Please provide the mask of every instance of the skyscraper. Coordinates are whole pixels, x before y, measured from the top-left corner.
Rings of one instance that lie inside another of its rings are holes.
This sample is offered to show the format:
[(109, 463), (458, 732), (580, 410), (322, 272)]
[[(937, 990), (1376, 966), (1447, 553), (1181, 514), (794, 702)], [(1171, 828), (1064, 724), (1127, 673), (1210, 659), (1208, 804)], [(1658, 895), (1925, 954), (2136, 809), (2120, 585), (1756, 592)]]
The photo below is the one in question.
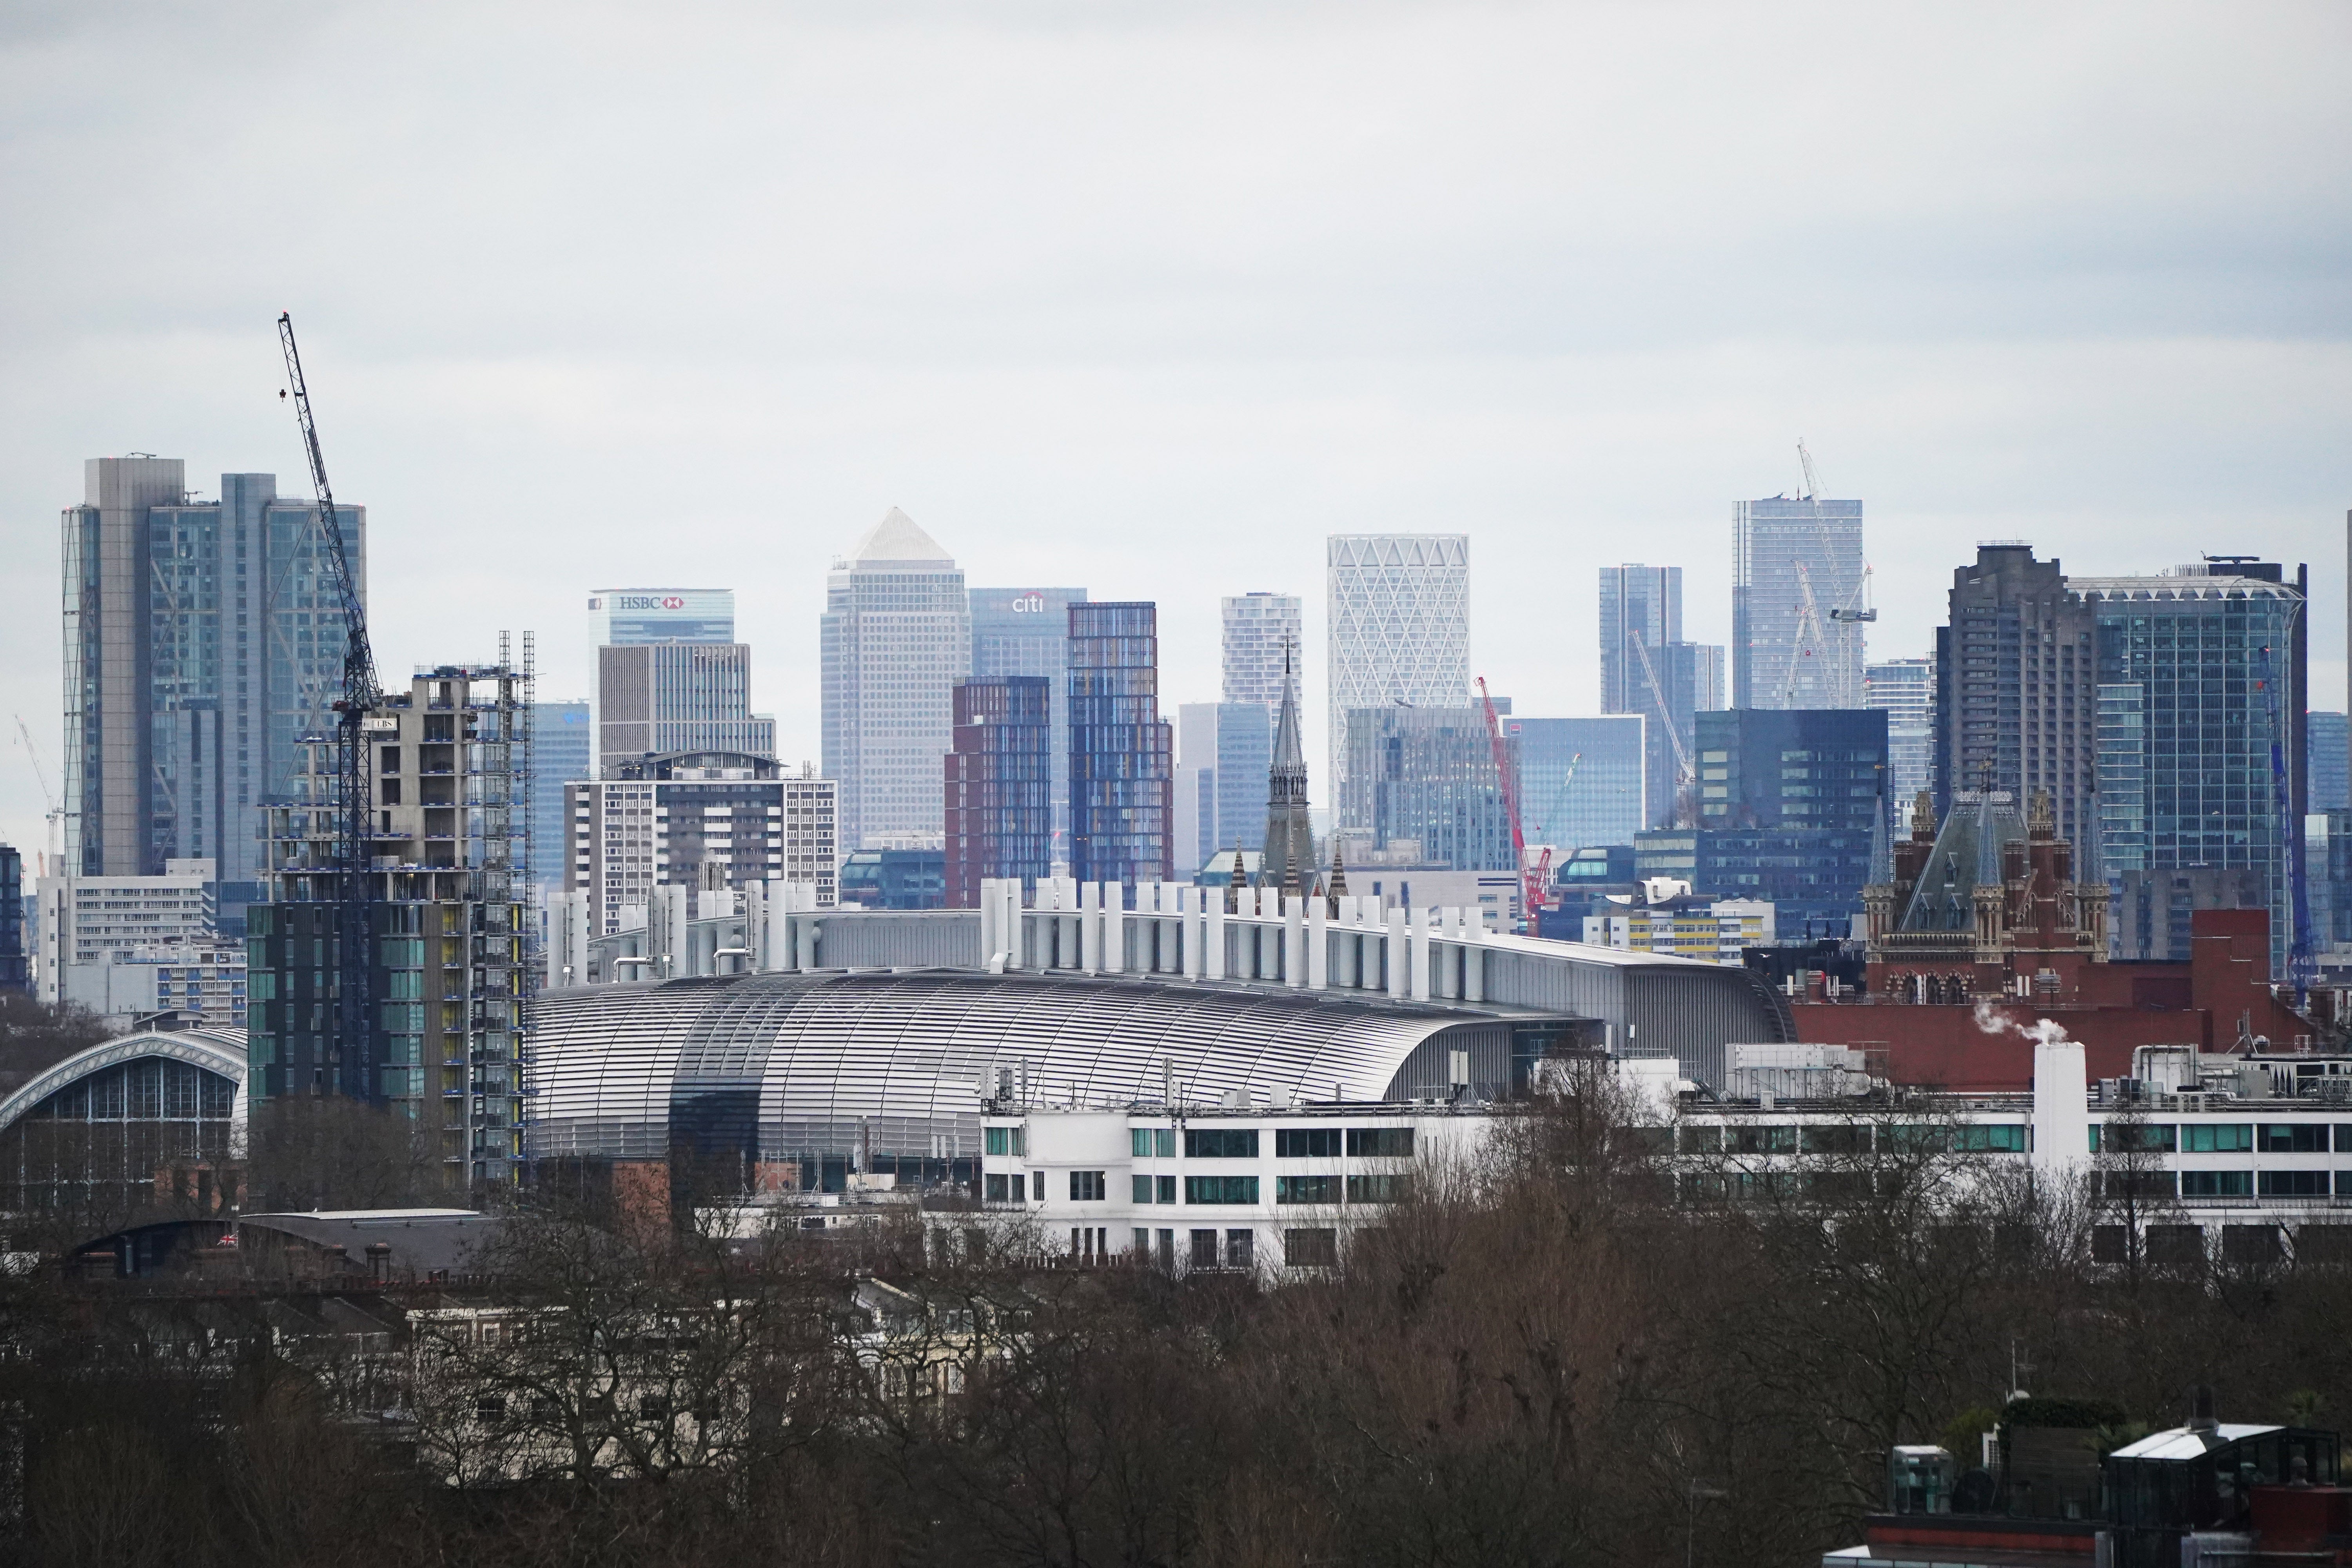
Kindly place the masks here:
[(976, 675), (954, 687), (952, 749), (945, 760), (946, 908), (977, 909), (982, 880), (1019, 878), (1026, 893), (1051, 872), (1051, 681), (1043, 676)]
[(2053, 800), (2056, 837), (2073, 842), (2084, 866), (2095, 866), (2098, 834), (2091, 814), (2095, 784), (2095, 713), (2092, 617), (2070, 592), (2059, 561), (2036, 562), (2029, 544), (1980, 544), (1974, 564), (1955, 569), (1947, 626), (1937, 629), (1934, 659), (1935, 804), (1937, 820), (1949, 814), (1956, 791), (1992, 789), (2023, 800), (2032, 790), (2047, 791)]
[(942, 760), (951, 748), (952, 687), (970, 674), (972, 627), (964, 576), (950, 556), (903, 512), (894, 508), (833, 565), (821, 624), (823, 773), (839, 784), (842, 849), (941, 847), (944, 830)]
[(2188, 957), (2189, 906), (2144, 893), (2144, 882), (2166, 884), (2188, 870), (2254, 871), (2270, 911), (2273, 964), (2282, 973), (2299, 923), (2289, 870), (2302, 855), (2307, 798), (2307, 567), (2289, 581), (2280, 564), (2223, 556), (2178, 567), (2161, 577), (2066, 578), (2069, 597), (2092, 623), (2095, 651), (2095, 731), (2099, 861), (2117, 908), (2117, 947), (2152, 957)]
[(1503, 719), (1504, 731), (1517, 743), (1518, 798), (1528, 844), (1553, 846), (1556, 868), (1576, 848), (1633, 845), (1635, 834), (1650, 824), (1645, 776), (1649, 749), (1644, 732), (1648, 721), (1638, 714), (1599, 717)]
[(1085, 588), (974, 588), (970, 591), (971, 656), (970, 672), (974, 679), (1010, 676), (1041, 677), (1046, 680), (1050, 726), (1051, 859), (1066, 861), (1069, 822), (1067, 677), (1067, 605), (1087, 599)]
[(1072, 795), (1071, 875), (1081, 882), (1117, 882), (1128, 886), (1170, 879), (1171, 859), (1172, 735), (1158, 713), (1156, 607), (1149, 603), (1081, 603), (1069, 606), (1070, 773)]
[(2347, 777), (2347, 744), (2352, 742), (2352, 733), (2347, 733), (2347, 717), (2344, 712), (2315, 710), (2307, 713), (2308, 814), (2352, 809), (2352, 777)]
[[(1484, 709), (1456, 705), (1449, 707), (1393, 707), (1360, 709), (1350, 715), (1348, 734), (1352, 752), (1349, 788), (1358, 798), (1347, 815), (1368, 825), (1365, 835), (1380, 851), (1395, 854), (1403, 844), (1418, 844), (1417, 861), (1423, 866), (1465, 871), (1520, 869)], [(1507, 740), (1507, 764), (1517, 770), (1517, 741)]]
[(527, 879), (545, 892), (560, 891), (571, 882), (572, 825), (565, 807), (565, 785), (593, 778), (591, 703), (582, 700), (532, 703)]
[(1349, 789), (1349, 763), (1357, 751), (1348, 735), (1352, 712), (1388, 707), (1454, 707), (1471, 696), (1468, 616), (1468, 536), (1465, 534), (1337, 534), (1327, 541), (1328, 710), (1327, 716), (1330, 786), (1339, 826), (1359, 833), (1371, 831), (1373, 823), (1349, 814), (1370, 806), (1370, 795)]
[(1257, 849), (1264, 828), (1273, 752), (1273, 725), (1267, 708), (1255, 701), (1183, 704), (1177, 710), (1176, 828), (1171, 852), (1172, 873), (1180, 878), (1191, 875), (1220, 851)]
[(1918, 792), (1934, 788), (1936, 661), (1931, 658), (1875, 661), (1865, 667), (1864, 707), (1885, 710), (1888, 716), (1889, 835), (1901, 831)]
[(1864, 656), (1864, 622), (1850, 617), (1864, 614), (1863, 502), (1783, 496), (1738, 503), (1735, 520), (1735, 577), (1733, 593), (1732, 707), (1742, 709), (1834, 709), (1862, 706)]
[(1222, 701), (1228, 703), (1255, 703), (1267, 708), (1270, 722), (1285, 695), (1297, 695), (1298, 652), (1303, 645), (1303, 601), (1297, 595), (1255, 591), (1221, 599)]
[[(272, 474), (224, 474), (218, 501), (199, 502), (185, 490), (183, 460), (137, 456), (86, 461), (84, 503), (63, 512), (66, 868), (79, 875), (161, 875), (168, 859), (214, 859), (228, 903), (257, 897), (264, 859), (257, 836), (260, 802), (290, 795), (299, 764), (296, 737), (330, 727), (341, 677), (343, 618), (323, 560), (329, 544), (310, 503), (277, 498)], [(355, 583), (365, 595), (365, 509), (341, 505), (336, 519)]]
[(734, 640), (733, 593), (724, 589), (600, 589), (588, 601), (597, 637), (596, 750), (599, 772), (607, 778), (646, 755), (684, 752), (725, 751), (772, 758), (775, 747), (773, 718), (749, 710), (750, 648)]
[(1681, 791), (1689, 784), (1695, 750), (1694, 714), (1722, 707), (1722, 649), (1682, 641), (1681, 569), (1632, 563), (1600, 569), (1600, 618), (1602, 711), (1612, 714), (1639, 714), (1645, 719), (1645, 826), (1672, 823)]

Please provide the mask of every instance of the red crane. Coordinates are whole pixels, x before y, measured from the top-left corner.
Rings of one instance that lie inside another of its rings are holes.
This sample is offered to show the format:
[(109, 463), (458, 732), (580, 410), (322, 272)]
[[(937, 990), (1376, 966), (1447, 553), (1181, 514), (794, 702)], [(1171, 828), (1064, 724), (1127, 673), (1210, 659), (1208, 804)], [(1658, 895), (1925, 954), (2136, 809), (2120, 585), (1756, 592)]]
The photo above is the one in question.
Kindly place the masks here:
[(1525, 839), (1506, 739), (1483, 677), (1477, 677), (1476, 681), (1512, 839), (1517, 869), (1523, 882), (1523, 930), (1531, 931), (1538, 925), (1538, 915), (1542, 888), (1540, 872), (1528, 867)]

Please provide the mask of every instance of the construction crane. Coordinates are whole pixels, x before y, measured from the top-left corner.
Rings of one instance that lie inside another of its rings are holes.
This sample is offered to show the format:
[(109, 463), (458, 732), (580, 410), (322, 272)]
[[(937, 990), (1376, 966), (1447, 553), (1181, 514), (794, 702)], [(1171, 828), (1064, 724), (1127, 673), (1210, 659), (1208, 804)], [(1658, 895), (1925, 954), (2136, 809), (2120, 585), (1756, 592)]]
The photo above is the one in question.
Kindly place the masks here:
[(1542, 885), (1538, 873), (1528, 866), (1526, 844), (1507, 742), (1483, 675), (1475, 679), (1514, 848), (1514, 865), (1523, 882), (1523, 931), (1536, 928)]
[(65, 813), (62, 805), (51, 790), (38, 759), (37, 751), (26, 721), (19, 713), (13, 716), (47, 805), (44, 862), (40, 869), (41, 876), (58, 875), (63, 873), (60, 832)]
[(1674, 717), (1674, 710), (1664, 694), (1644, 637), (1636, 630), (1633, 638), (1647, 682), (1652, 691), (1661, 723), (1669, 737), (1676, 766), (1676, 793), (1696, 781), (1696, 772)]
[[(1784, 701), (1794, 703), (1801, 658), (1815, 656), (1815, 650), (1804, 646), (1807, 625), (1811, 626), (1816, 642), (1826, 642), (1834, 634), (1839, 652), (1832, 704), (1842, 708), (1854, 702), (1857, 695), (1849, 689), (1854, 661), (1845, 657), (1856, 626), (1874, 622), (1878, 616), (1868, 594), (1873, 571), (1866, 562), (1853, 591), (1842, 602), (1822, 612), (1805, 563), (1796, 563), (1803, 596)], [(1824, 563), (1835, 554), (1826, 515), (1822, 509), (1822, 486), (1813, 459), (1801, 437), (1796, 444), (1803, 478), (1803, 498), (1811, 506)]]
[(312, 479), (317, 521), (345, 633), (341, 692), (335, 701), (335, 758), (331, 803), (334, 826), (332, 857), (338, 918), (338, 1038), (342, 1056), (337, 1077), (364, 1098), (376, 1093), (371, 984), (374, 878), (370, 874), (373, 796), (366, 721), (382, 702), (363, 611), (341, 534), (289, 314), (282, 312), (277, 322), (289, 385), (279, 394), (294, 402)]
[(2285, 858), (2291, 900), (2287, 975), (2294, 993), (2294, 1005), (2299, 1011), (2307, 1004), (2308, 991), (2315, 977), (2306, 869), (2294, 828), (2299, 826), (2293, 814), (2292, 784), (2284, 745), (2283, 715), (2272, 663), (2272, 649), (2266, 646), (2261, 651), (2261, 678), (2258, 684), (2263, 693), (2270, 729), (2269, 751), (2280, 841)]

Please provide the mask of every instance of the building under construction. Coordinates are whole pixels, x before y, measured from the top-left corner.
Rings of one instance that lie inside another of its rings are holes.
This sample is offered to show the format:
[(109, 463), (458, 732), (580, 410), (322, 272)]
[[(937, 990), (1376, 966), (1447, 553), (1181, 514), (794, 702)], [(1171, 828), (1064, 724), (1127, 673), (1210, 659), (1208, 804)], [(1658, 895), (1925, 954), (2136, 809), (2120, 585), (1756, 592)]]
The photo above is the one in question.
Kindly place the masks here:
[(366, 978), (370, 1012), (352, 1039), (340, 1021), (338, 824), (332, 808), (336, 744), (332, 736), (306, 737), (295, 802), (268, 807), (270, 903), (250, 910), (250, 1095), (255, 1101), (288, 1095), (334, 1093), (389, 1106), (437, 1131), (446, 1183), (454, 1190), (511, 1183), (518, 1168), (528, 991), (525, 798), (530, 778), (530, 647), (527, 633), (520, 664), (446, 665), (418, 670), (407, 693), (387, 693), (366, 719), (367, 764), (373, 801), (364, 898), (371, 944)]

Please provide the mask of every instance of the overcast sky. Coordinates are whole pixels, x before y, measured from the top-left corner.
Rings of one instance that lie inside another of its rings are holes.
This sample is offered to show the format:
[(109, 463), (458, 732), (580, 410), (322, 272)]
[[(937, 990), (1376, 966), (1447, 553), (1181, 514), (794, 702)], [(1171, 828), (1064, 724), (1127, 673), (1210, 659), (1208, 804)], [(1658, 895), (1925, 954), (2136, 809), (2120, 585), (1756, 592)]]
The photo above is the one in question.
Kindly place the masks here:
[(1796, 488), (1801, 436), (1832, 494), (1865, 500), (1881, 658), (1927, 651), (1952, 570), (1979, 538), (2027, 538), (2078, 572), (2150, 571), (2210, 550), (2313, 563), (2315, 700), (2343, 704), (2345, 521), (2352, 492), (2352, 8), (2345, 5), (1866, 5), (1084, 4), (32, 5), (0, 6), (0, 837), (37, 847), (43, 807), (12, 716), (29, 722), (54, 786), (60, 773), (58, 511), (80, 499), (82, 459), (139, 449), (180, 458), (207, 497), (223, 471), (268, 470), (308, 491), (272, 324), (294, 312), (338, 497), (369, 507), (374, 648), (383, 669), (492, 652), (499, 628), (538, 630), (545, 697), (587, 694), (589, 590), (624, 584), (730, 586), (786, 757), (817, 756), (816, 622), (829, 559), (896, 504), (956, 554), (974, 585), (1066, 584), (1160, 604), (1165, 702), (1214, 698), (1218, 595), (1263, 588), (1307, 596), (1311, 691), (1320, 684), (1324, 536), (1370, 529), (1471, 533), (1474, 665), (1528, 714), (1596, 710), (1595, 568), (1628, 559), (1685, 567), (1688, 636), (1726, 641), (1733, 503)]

